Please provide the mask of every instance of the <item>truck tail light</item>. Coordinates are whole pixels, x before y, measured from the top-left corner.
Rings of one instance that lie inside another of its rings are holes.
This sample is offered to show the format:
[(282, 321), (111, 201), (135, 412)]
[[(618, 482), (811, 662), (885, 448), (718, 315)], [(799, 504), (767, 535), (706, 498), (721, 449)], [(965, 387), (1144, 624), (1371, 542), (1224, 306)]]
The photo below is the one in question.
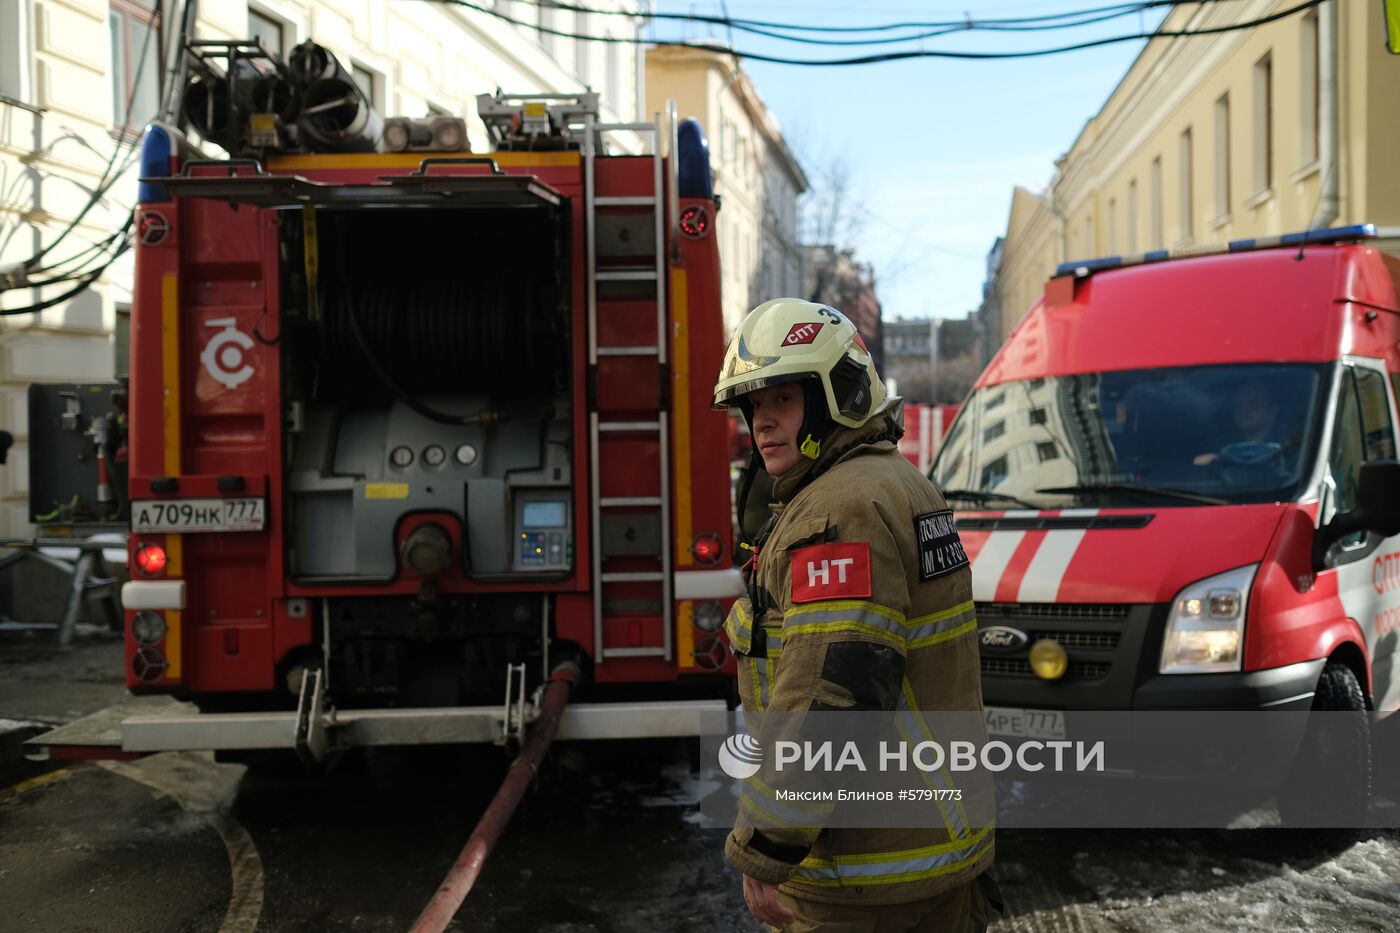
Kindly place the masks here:
[(164, 676), (168, 666), (167, 658), (159, 651), (150, 647), (141, 649), (132, 656), (131, 663), (132, 671), (137, 680), (144, 683), (149, 683), (159, 680)]
[(682, 211), (679, 224), (682, 233), (686, 236), (693, 239), (703, 238), (708, 232), (710, 224), (708, 214), (702, 206), (691, 206)]
[(692, 543), (691, 552), (697, 563), (704, 565), (712, 565), (718, 562), (722, 556), (723, 546), (719, 536), (713, 532), (705, 532), (696, 536)]
[(167, 629), (164, 619), (157, 613), (150, 611), (143, 611), (136, 614), (131, 623), (131, 633), (136, 642), (143, 646), (155, 645), (165, 637)]
[(713, 601), (705, 601), (696, 604), (694, 615), (695, 624), (700, 630), (708, 633), (717, 631), (724, 622), (725, 614), (723, 608), (719, 602)]
[(144, 577), (155, 577), (163, 575), (166, 569), (168, 560), (166, 550), (160, 545), (148, 542), (140, 544), (134, 554), (137, 567)]

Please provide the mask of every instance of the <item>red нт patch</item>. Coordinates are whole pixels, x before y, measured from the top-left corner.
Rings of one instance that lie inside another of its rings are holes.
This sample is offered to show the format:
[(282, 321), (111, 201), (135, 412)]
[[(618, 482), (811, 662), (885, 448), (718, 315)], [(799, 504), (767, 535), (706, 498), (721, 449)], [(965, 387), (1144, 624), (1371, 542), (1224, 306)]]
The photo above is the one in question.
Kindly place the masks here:
[(824, 322), (811, 322), (794, 324), (782, 342), (782, 346), (789, 346), (805, 344), (810, 344), (814, 340)]
[(872, 596), (870, 546), (867, 542), (822, 544), (797, 550), (791, 554), (792, 582), (792, 602), (799, 603), (836, 599), (863, 599)]

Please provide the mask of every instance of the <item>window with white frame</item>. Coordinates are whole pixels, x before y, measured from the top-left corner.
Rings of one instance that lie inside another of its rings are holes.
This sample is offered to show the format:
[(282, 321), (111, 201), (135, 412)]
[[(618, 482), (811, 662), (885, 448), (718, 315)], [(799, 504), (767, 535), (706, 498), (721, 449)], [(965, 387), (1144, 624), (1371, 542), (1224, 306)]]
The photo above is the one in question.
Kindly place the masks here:
[(109, 17), (112, 70), (113, 125), (118, 132), (128, 135), (138, 133), (158, 112), (160, 104), (160, 11), (153, 3), (140, 0), (110, 0)]
[(614, 114), (622, 115), (622, 71), (620, 57), (620, 42), (607, 42), (606, 47), (606, 88), (607, 102)]
[(32, 102), (30, 12), (29, 0), (0, 0), (0, 96), (27, 103)]
[[(589, 38), (580, 38), (576, 40), (575, 57), (575, 73), (582, 83), (587, 86), (591, 86), (592, 50), (594, 44)], [(589, 12), (585, 10), (577, 10), (575, 14), (575, 34), (581, 37), (587, 37), (591, 35), (590, 30), (591, 25)]]
[(375, 71), (364, 66), (357, 62), (353, 62), (351, 68), (352, 79), (373, 108), (381, 111), (382, 79)]
[(1300, 164), (1306, 167), (1318, 159), (1318, 146), (1320, 114), (1319, 109), (1319, 60), (1318, 15), (1316, 11), (1306, 13), (1301, 21), (1300, 116)]
[(1130, 254), (1136, 254), (1138, 250), (1138, 192), (1137, 181), (1134, 179), (1129, 181), (1128, 190), (1127, 215), (1127, 249)]
[(1194, 232), (1193, 215), (1193, 150), (1192, 129), (1188, 126), (1179, 136), (1179, 201), (1180, 235), (1184, 238), (1192, 237)]
[(1215, 137), (1214, 142), (1215, 186), (1215, 209), (1218, 216), (1223, 217), (1230, 213), (1231, 205), (1231, 140), (1230, 101), (1228, 91), (1217, 99), (1214, 109)]
[(1272, 104), (1272, 53), (1265, 55), (1255, 63), (1253, 70), (1254, 98), (1253, 128), (1254, 132), (1254, 191), (1261, 194), (1272, 187), (1272, 131), (1273, 127)]
[(1150, 177), (1151, 191), (1151, 203), (1150, 226), (1151, 237), (1150, 248), (1159, 249), (1165, 245), (1163, 210), (1164, 199), (1161, 156), (1157, 156), (1152, 160)]
[(261, 42), (264, 48), (275, 57), (281, 58), (287, 50), (287, 26), (282, 20), (249, 5), (248, 12), (248, 36)]
[(535, 8), (536, 16), (537, 38), (542, 49), (552, 58), (555, 52), (556, 37), (549, 31), (556, 28), (556, 10), (554, 4), (548, 0), (540, 0)]

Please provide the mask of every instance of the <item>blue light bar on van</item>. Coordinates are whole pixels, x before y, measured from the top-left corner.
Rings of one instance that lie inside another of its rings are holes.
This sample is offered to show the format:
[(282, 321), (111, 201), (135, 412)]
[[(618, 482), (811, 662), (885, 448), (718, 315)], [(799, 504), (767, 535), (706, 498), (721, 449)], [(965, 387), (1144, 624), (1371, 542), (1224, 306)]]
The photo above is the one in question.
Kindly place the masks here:
[(1262, 238), (1234, 240), (1229, 243), (1229, 251), (1234, 252), (1309, 244), (1326, 244), (1349, 240), (1372, 238), (1377, 237), (1377, 228), (1372, 223), (1294, 233)]
[(1191, 246), (1124, 256), (1115, 256), (1059, 263), (1055, 273), (1055, 277), (1070, 275), (1081, 278), (1110, 269), (1185, 258), (1312, 244), (1328, 244), (1377, 237), (1377, 228), (1372, 224), (1359, 224), (1349, 226), (1299, 232), (1269, 237), (1236, 240), (1224, 245), (1218, 244)]

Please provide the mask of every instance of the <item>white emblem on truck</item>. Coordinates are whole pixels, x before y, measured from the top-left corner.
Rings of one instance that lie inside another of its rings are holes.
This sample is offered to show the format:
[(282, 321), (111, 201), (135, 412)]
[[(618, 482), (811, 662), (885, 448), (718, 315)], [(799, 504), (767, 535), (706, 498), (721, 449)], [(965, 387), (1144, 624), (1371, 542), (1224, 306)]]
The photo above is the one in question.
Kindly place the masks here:
[(223, 328), (208, 341), (201, 354), (201, 361), (204, 367), (214, 379), (230, 389), (235, 388), (253, 376), (254, 366), (245, 362), (245, 353), (255, 345), (253, 339), (236, 328), (237, 321), (233, 317), (207, 320), (205, 326)]

